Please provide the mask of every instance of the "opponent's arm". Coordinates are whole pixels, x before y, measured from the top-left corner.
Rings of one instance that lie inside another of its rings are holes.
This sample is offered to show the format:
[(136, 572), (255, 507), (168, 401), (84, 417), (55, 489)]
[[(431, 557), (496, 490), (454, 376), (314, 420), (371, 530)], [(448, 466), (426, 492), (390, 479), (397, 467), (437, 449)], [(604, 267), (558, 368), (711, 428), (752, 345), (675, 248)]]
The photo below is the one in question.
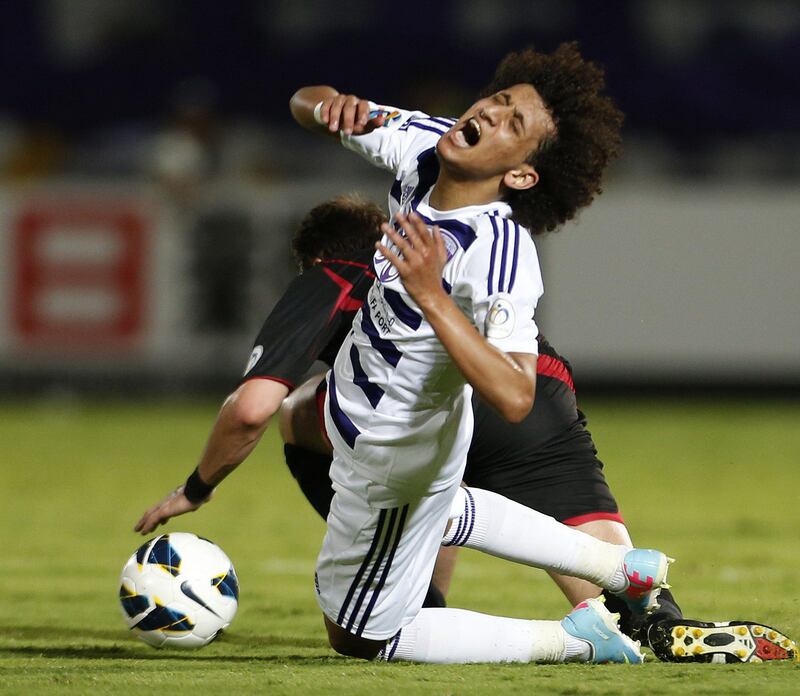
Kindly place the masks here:
[(441, 273), (447, 259), (444, 243), (437, 226), (430, 234), (424, 221), (414, 213), (407, 217), (399, 214), (395, 217), (406, 235), (405, 239), (388, 224), (384, 224), (383, 231), (399, 250), (400, 256), (379, 242), (376, 247), (397, 269), (406, 289), (423, 312), (442, 343), (465, 378), (476, 390), (482, 398), (510, 422), (520, 422), (529, 413), (533, 405), (535, 391), (537, 355), (521, 353), (504, 353), (490, 344), (465, 317), (441, 286)]
[[(146, 511), (134, 528), (138, 533), (148, 534), (174, 516), (195, 510), (210, 498), (212, 490), (252, 452), (264, 433), (272, 417), (278, 410), (289, 390), (287, 386), (277, 381), (266, 379), (254, 379), (244, 383), (225, 400), (218, 415), (197, 468), (190, 478), (161, 501)], [(189, 488), (187, 497), (187, 483)]]
[[(371, 108), (370, 102), (354, 95), (340, 94), (335, 88), (323, 85), (303, 87), (294, 94), (290, 101), (290, 110), (295, 120), (302, 126), (311, 131), (338, 137), (338, 132), (348, 135), (363, 135), (383, 125), (385, 117), (382, 113), (370, 120), (369, 115)], [(320, 105), (318, 120), (315, 116), (315, 108)]]

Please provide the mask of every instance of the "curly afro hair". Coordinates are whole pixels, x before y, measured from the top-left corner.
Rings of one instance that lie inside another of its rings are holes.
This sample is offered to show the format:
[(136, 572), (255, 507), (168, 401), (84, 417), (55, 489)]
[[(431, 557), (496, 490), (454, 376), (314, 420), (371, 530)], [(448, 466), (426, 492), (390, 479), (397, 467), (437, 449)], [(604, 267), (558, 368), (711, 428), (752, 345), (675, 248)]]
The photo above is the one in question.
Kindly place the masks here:
[(388, 219), (379, 206), (354, 195), (338, 197), (315, 206), (303, 217), (292, 241), (293, 254), (301, 270), (309, 269), (318, 258), (326, 259), (335, 258), (356, 251), (372, 247), (381, 238), (380, 225)]
[(601, 94), (605, 86), (603, 69), (581, 57), (577, 42), (563, 43), (550, 55), (529, 49), (508, 54), (499, 65), (492, 81), (481, 93), (482, 98), (517, 84), (527, 83), (533, 86), (542, 98), (555, 124), (555, 132), (543, 140), (527, 161), (539, 173), (539, 181), (534, 187), (521, 191), (506, 189), (503, 197), (511, 206), (514, 220), (536, 234), (553, 230), (574, 217), (579, 209), (589, 204), (596, 194), (600, 194), (602, 174), (607, 164), (618, 152), (623, 115), (608, 96)]

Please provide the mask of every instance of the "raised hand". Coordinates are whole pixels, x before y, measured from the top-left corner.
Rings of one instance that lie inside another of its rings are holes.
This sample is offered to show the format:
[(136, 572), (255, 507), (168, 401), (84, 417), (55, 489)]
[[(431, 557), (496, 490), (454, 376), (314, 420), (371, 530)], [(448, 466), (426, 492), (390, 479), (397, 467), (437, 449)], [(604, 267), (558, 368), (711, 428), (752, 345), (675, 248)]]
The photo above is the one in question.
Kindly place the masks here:
[(397, 270), (406, 290), (423, 311), (434, 301), (445, 295), (442, 285), (442, 271), (447, 261), (447, 250), (438, 226), (429, 229), (423, 219), (415, 212), (407, 216), (399, 213), (394, 217), (406, 236), (402, 235), (386, 222), (382, 226), (382, 230), (392, 242), (394, 250), (387, 247), (380, 242), (375, 246)]
[(385, 113), (382, 111), (370, 118), (371, 107), (369, 101), (353, 95), (341, 94), (336, 94), (322, 100), (317, 114), (315, 111), (315, 119), (327, 128), (332, 133), (339, 131), (346, 135), (363, 135), (383, 125), (385, 121)]

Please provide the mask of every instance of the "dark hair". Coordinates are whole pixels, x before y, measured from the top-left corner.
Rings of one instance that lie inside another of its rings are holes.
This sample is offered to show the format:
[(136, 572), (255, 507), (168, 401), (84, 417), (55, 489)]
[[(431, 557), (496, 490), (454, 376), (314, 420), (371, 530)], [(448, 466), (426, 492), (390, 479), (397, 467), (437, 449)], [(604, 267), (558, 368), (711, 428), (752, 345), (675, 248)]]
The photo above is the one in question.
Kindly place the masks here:
[(533, 86), (542, 98), (555, 124), (555, 132), (545, 137), (527, 161), (539, 173), (539, 181), (534, 187), (521, 191), (506, 189), (503, 197), (511, 206), (513, 219), (535, 234), (551, 231), (574, 217), (578, 210), (591, 202), (596, 194), (600, 194), (602, 174), (608, 162), (617, 155), (623, 115), (608, 96), (601, 94), (605, 87), (604, 70), (581, 56), (576, 42), (562, 44), (550, 54), (536, 52), (532, 48), (508, 54), (499, 65), (492, 81), (480, 96), (485, 97), (517, 84), (527, 83)]
[(380, 225), (388, 219), (379, 206), (354, 195), (338, 197), (315, 206), (302, 219), (292, 241), (292, 249), (301, 271), (310, 268), (316, 258), (328, 259), (372, 247), (381, 238)]

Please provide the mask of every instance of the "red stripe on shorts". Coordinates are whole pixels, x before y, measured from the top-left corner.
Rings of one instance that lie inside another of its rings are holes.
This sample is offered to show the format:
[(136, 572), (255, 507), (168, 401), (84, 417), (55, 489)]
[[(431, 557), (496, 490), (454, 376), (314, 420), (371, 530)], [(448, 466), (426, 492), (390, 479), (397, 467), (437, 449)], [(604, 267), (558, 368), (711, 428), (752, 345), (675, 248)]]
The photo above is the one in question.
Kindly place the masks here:
[(600, 520), (608, 520), (618, 522), (624, 525), (625, 523), (623, 518), (620, 513), (604, 512), (594, 512), (569, 518), (562, 520), (562, 523), (566, 525), (575, 527), (590, 522)]

